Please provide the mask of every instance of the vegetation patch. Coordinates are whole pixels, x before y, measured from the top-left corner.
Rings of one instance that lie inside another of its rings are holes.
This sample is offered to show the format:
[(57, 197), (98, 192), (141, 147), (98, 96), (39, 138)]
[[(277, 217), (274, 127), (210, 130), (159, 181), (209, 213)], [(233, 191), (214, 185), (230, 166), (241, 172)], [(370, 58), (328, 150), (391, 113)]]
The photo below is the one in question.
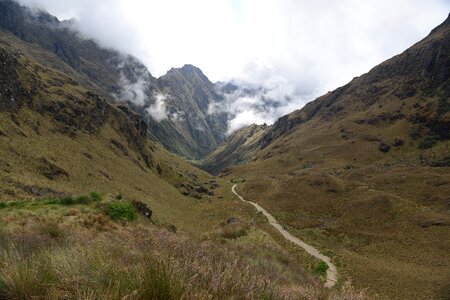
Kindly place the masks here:
[(67, 196), (59, 199), (56, 199), (56, 203), (55, 201), (54, 204), (69, 205), (88, 205), (93, 203), (100, 202), (102, 199), (101, 195), (95, 192), (92, 192), (89, 196), (87, 195), (82, 195), (75, 197), (71, 196)]
[(327, 271), (329, 267), (324, 261), (320, 261), (314, 268), (314, 273), (319, 275), (321, 276), (325, 276)]
[(71, 196), (66, 196), (59, 198), (44, 198), (33, 200), (16, 200), (5, 202), (0, 202), (0, 209), (23, 209), (32, 206), (58, 205), (68, 206), (81, 205), (88, 205), (102, 201), (102, 196), (95, 192), (94, 192), (89, 195)]
[(53, 239), (60, 239), (64, 238), (65, 234), (64, 230), (55, 222), (45, 222), (40, 226), (39, 231), (43, 234), (48, 236)]
[(445, 157), (431, 161), (430, 164), (430, 166), (435, 167), (450, 167), (450, 156), (445, 156)]
[(111, 202), (113, 203), (108, 203), (105, 207), (104, 211), (112, 220), (117, 221), (132, 221), (137, 219), (137, 215), (134, 208), (131, 204), (127, 203)]
[(441, 97), (438, 102), (438, 106), (437, 111), (438, 116), (442, 116), (449, 112), (450, 112), (450, 103), (447, 97), (441, 96)]
[(419, 149), (428, 149), (433, 147), (437, 142), (441, 140), (440, 136), (432, 133), (430, 135), (426, 136), (424, 140), (419, 143)]

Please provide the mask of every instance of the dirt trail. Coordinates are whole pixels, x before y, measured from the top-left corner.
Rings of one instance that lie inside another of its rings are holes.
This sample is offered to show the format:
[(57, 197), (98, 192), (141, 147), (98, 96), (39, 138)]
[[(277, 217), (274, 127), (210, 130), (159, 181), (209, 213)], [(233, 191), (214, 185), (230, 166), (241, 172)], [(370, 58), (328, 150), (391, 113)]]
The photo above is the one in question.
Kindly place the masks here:
[(241, 201), (252, 204), (256, 209), (264, 214), (268, 220), (271, 225), (275, 228), (282, 234), (284, 238), (301, 247), (309, 254), (324, 262), (328, 265), (327, 274), (327, 280), (324, 287), (332, 287), (336, 284), (337, 278), (337, 271), (336, 266), (332, 263), (330, 258), (320, 253), (320, 251), (314, 247), (304, 242), (296, 237), (292, 235), (282, 227), (274, 217), (258, 204), (250, 201), (246, 200), (236, 192), (235, 187), (236, 189), (237, 184), (233, 184), (232, 191)]

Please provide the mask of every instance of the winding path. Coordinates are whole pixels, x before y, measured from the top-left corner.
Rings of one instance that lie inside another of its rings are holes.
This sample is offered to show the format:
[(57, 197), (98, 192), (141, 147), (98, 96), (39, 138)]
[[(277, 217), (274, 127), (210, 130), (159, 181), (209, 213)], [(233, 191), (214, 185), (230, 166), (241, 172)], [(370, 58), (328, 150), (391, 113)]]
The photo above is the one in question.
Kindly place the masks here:
[(309, 254), (324, 262), (328, 265), (327, 274), (327, 280), (324, 286), (329, 288), (333, 287), (336, 283), (337, 279), (337, 271), (336, 266), (332, 263), (330, 258), (320, 253), (320, 251), (314, 247), (304, 242), (296, 237), (292, 235), (282, 227), (274, 217), (258, 204), (250, 201), (246, 200), (236, 192), (236, 188), (237, 184), (234, 184), (232, 188), (232, 192), (242, 201), (253, 205), (258, 211), (263, 213), (266, 217), (271, 225), (276, 229), (282, 234), (284, 238), (301, 247)]

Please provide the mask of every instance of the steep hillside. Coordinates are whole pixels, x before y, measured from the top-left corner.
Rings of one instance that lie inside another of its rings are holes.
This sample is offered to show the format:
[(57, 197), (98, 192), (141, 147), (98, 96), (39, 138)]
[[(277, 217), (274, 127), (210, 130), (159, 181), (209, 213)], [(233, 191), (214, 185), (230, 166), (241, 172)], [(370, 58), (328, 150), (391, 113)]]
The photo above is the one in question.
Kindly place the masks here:
[[(25, 42), (38, 45), (42, 48), (55, 54), (59, 57), (80, 76), (85, 79), (83, 84), (89, 84), (93, 87), (97, 87), (108, 93), (121, 94), (120, 80), (122, 76), (126, 76), (128, 81), (136, 81), (136, 75), (144, 72), (148, 72), (145, 67), (135, 59), (129, 56), (121, 54), (115, 51), (102, 48), (94, 41), (85, 39), (75, 31), (77, 21), (65, 21), (61, 22), (55, 17), (43, 11), (33, 11), (18, 4), (11, 0), (2, 0), (0, 3), (0, 28), (13, 34)], [(48, 62), (45, 57), (36, 57), (43, 64)], [(58, 65), (52, 65), (53, 68), (58, 68)]]
[(242, 179), (237, 189), (246, 199), (255, 201), (273, 213), (289, 231), (322, 249), (333, 257), (342, 277), (351, 279), (358, 288), (369, 288), (370, 293), (391, 299), (445, 299), (449, 297), (450, 241), (446, 237), (450, 235), (450, 164), (449, 136), (450, 128), (450, 18), (430, 33), (430, 35), (401, 54), (379, 65), (366, 74), (354, 79), (348, 84), (313, 101), (300, 110), (279, 119), (257, 143), (258, 147), (246, 157), (252, 157), (246, 164), (231, 168), (221, 176), (228, 179)]
[(175, 187), (161, 179), (158, 173), (161, 155), (155, 152), (163, 153), (161, 147), (147, 139), (147, 127), (140, 117), (128, 110), (121, 109), (111, 104), (103, 97), (91, 92), (70, 77), (36, 63), (31, 59), (15, 51), (13, 46), (0, 46), (1, 67), (0, 134), (1, 169), (0, 178), (1, 183), (0, 194), (2, 199), (38, 197), (95, 191), (103, 193), (126, 194), (138, 198), (155, 199), (155, 206), (168, 204), (163, 201), (181, 202), (174, 207), (187, 203)]
[[(186, 66), (180, 69), (173, 69), (159, 79), (153, 77), (144, 65), (134, 57), (101, 47), (97, 42), (85, 38), (77, 32), (77, 20), (61, 21), (45, 12), (33, 11), (10, 0), (0, 0), (0, 29), (12, 34), (24, 42), (23, 51), (38, 62), (69, 75), (82, 84), (107, 97), (113, 96), (118, 101), (126, 102), (146, 120), (152, 129), (153, 135), (169, 150), (190, 158), (201, 158), (214, 149), (222, 140), (227, 128), (227, 115), (223, 114), (213, 117), (207, 113), (209, 104), (221, 101), (221, 96), (217, 93), (215, 85), (208, 80), (199, 69), (192, 66)], [(155, 118), (149, 111), (153, 105), (157, 105), (158, 96), (166, 97), (160, 105), (159, 117)], [(64, 65), (47, 54), (51, 52), (63, 60)], [(30, 44), (38, 45), (39, 49), (32, 51), (26, 46)], [(7, 42), (10, 37), (5, 38), (5, 33), (0, 36)]]

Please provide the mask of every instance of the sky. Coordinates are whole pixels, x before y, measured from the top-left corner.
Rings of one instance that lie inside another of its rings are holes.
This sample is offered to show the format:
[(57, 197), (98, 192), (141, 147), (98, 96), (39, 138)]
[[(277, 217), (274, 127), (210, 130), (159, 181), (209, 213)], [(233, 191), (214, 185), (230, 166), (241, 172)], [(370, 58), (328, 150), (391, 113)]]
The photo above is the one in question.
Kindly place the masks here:
[[(61, 19), (77, 18), (82, 34), (98, 41), (101, 45), (134, 55), (144, 62), (154, 76), (159, 77), (172, 67), (180, 67), (186, 64), (192, 64), (202, 69), (212, 82), (233, 80), (244, 87), (262, 87), (261, 93), (250, 97), (237, 93), (229, 96), (222, 110), (228, 110), (234, 114), (229, 126), (229, 132), (251, 123), (272, 123), (277, 117), (299, 108), (316, 97), (347, 83), (354, 77), (363, 74), (379, 63), (403, 51), (424, 37), (435, 27), (446, 19), (450, 10), (450, 0), (314, 0), (129, 0), (17, 0), (23, 4), (44, 9)], [(271, 96), (278, 104), (271, 108), (260, 104)]]

